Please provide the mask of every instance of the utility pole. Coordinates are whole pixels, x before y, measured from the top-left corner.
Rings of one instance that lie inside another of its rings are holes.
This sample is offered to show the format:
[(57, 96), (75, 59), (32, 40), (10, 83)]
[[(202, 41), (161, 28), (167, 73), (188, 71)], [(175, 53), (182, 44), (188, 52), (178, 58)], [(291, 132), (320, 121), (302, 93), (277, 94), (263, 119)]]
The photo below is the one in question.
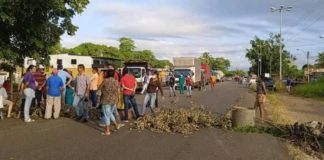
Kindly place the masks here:
[(279, 45), (280, 61), (280, 72), (279, 70), (280, 74), (279, 72), (280, 76), (280, 85), (282, 85), (282, 30), (281, 32), (282, 24), (282, 13), (285, 11), (291, 11), (292, 7), (285, 7), (282, 5), (278, 8), (272, 7), (270, 8), (272, 12), (279, 11), (280, 13), (280, 27), (279, 42), (280, 42)]
[(270, 49), (270, 45), (268, 48), (268, 51), (270, 55), (270, 60), (269, 71), (270, 77), (272, 77), (271, 74), (272, 75), (271, 71), (272, 69), (272, 65), (271, 67), (272, 63), (272, 55)]
[(308, 50), (307, 55), (307, 71), (308, 69), (307, 73), (308, 71), (307, 78), (308, 84), (310, 81), (310, 76), (309, 63), (309, 56), (310, 52)]

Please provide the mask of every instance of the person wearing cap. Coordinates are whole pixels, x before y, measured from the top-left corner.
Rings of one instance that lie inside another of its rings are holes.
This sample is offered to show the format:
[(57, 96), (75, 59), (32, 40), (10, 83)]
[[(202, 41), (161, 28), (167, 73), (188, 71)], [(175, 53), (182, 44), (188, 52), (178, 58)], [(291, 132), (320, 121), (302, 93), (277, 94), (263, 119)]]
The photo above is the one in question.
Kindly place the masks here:
[(57, 68), (58, 70), (58, 76), (62, 79), (64, 86), (63, 84), (63, 89), (61, 97), (62, 105), (64, 108), (65, 104), (65, 97), (66, 93), (65, 92), (66, 86), (70, 86), (71, 87), (70, 85), (72, 80), (72, 76), (70, 74), (63, 70), (63, 65), (59, 64)]
[(52, 74), (48, 79), (47, 81), (48, 91), (46, 108), (45, 113), (45, 119), (50, 119), (52, 116), (53, 104), (54, 106), (54, 113), (53, 115), (54, 119), (60, 118), (59, 117), (61, 106), (61, 97), (63, 89), (64, 86), (63, 81), (58, 75), (58, 71), (57, 69), (53, 69)]

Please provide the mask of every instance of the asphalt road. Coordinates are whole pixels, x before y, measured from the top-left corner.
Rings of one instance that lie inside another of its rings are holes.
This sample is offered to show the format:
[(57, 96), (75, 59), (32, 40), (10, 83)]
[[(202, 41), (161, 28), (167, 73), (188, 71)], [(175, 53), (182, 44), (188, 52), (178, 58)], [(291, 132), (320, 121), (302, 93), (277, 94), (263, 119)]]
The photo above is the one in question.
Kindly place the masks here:
[[(236, 133), (219, 129), (204, 129), (188, 137), (178, 134), (159, 134), (148, 131), (141, 131), (130, 130), (127, 126), (109, 136), (110, 137), (100, 135), (101, 128), (97, 127), (96, 122), (90, 122), (86, 124), (82, 124), (66, 118), (62, 118), (58, 120), (40, 120), (30, 124), (26, 124), (21, 121), (14, 119), (7, 119), (0, 122), (0, 145), (1, 143), (0, 156), (1, 160), (13, 159), (30, 160), (46, 159), (51, 160), (63, 159), (75, 160), (91, 159), (100, 160), (112, 159), (117, 160), (127, 159), (131, 160), (135, 159), (144, 160), (148, 159), (169, 160), (175, 159), (180, 160), (213, 159), (229, 159), (237, 160), (254, 159), (281, 160), (291, 159), (288, 155), (284, 143), (277, 139), (268, 135), (260, 134), (248, 134)], [(170, 106), (172, 101), (172, 107), (186, 107), (194, 105), (204, 105), (214, 112), (221, 113), (226, 113), (226, 108), (238, 102), (247, 106), (253, 104), (246, 89), (239, 87), (236, 83), (226, 82), (217, 86), (215, 90), (208, 90), (204, 92), (195, 91), (192, 99), (179, 95), (175, 98), (171, 98), (167, 97), (164, 101), (160, 101), (162, 106)], [(141, 102), (142, 96), (138, 96), (138, 102)]]

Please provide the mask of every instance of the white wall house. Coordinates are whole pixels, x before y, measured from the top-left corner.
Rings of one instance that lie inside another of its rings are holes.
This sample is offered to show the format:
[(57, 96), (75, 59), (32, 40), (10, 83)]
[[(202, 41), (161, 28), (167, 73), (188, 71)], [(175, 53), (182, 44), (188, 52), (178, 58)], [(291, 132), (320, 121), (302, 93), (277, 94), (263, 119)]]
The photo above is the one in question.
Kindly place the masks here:
[[(64, 68), (76, 68), (78, 64), (84, 64), (85, 66), (85, 68), (91, 68), (93, 63), (93, 58), (90, 56), (85, 56), (66, 54), (59, 54), (57, 55), (50, 55), (50, 66), (54, 68), (56, 68), (58, 64), (62, 64)], [(34, 59), (26, 57), (24, 61), (24, 67), (27, 68), (28, 68), (29, 65), (36, 65), (36, 61)]]
[(64, 68), (76, 68), (78, 64), (84, 64), (85, 66), (85, 68), (92, 68), (93, 60), (94, 59), (90, 56), (71, 55), (69, 54), (59, 54), (57, 55), (51, 55), (50, 58), (50, 66), (56, 68), (58, 64), (62, 64)]

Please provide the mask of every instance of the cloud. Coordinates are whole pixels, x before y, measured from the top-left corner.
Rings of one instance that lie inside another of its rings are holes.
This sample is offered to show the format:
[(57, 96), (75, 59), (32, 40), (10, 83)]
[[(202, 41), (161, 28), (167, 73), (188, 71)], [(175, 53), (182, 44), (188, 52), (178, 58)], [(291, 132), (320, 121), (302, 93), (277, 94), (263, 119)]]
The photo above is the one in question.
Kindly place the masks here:
[[(323, 13), (321, 9), (324, 5), (324, 1), (314, 0), (302, 0), (298, 1), (292, 0), (279, 1), (241, 0), (201, 0), (197, 1), (179, 0), (139, 0), (134, 2), (133, 0), (114, 1), (110, 0), (92, 0), (85, 13), (77, 17), (75, 21), (80, 28), (75, 37), (62, 36), (62, 43), (64, 47), (72, 47), (83, 42), (91, 42), (116, 46), (119, 44), (117, 39), (124, 36), (134, 39), (138, 50), (145, 49), (149, 49), (155, 52), (158, 58), (171, 60), (175, 56), (200, 56), (202, 52), (209, 51), (213, 55), (218, 57), (222, 56), (231, 60), (233, 69), (238, 68), (248, 69), (250, 65), (245, 56), (245, 49), (249, 47), (250, 40), (257, 36), (264, 39), (268, 38), (270, 33), (279, 33), (280, 18), (279, 13), (271, 13), (269, 8), (273, 6), (278, 7), (282, 4), (286, 6), (294, 6), (293, 11), (283, 13), (283, 36), (288, 50), (295, 54), (296, 47), (306, 50), (311, 50), (315, 53), (324, 49), (321, 45), (313, 45), (305, 46), (305, 44), (316, 43), (321, 43), (323, 39), (318, 39), (319, 35), (324, 35), (324, 21), (320, 20), (306, 30), (302, 30)], [(297, 65), (301, 66), (303, 62), (304, 57), (298, 57)], [(302, 15), (306, 15), (304, 19)]]

